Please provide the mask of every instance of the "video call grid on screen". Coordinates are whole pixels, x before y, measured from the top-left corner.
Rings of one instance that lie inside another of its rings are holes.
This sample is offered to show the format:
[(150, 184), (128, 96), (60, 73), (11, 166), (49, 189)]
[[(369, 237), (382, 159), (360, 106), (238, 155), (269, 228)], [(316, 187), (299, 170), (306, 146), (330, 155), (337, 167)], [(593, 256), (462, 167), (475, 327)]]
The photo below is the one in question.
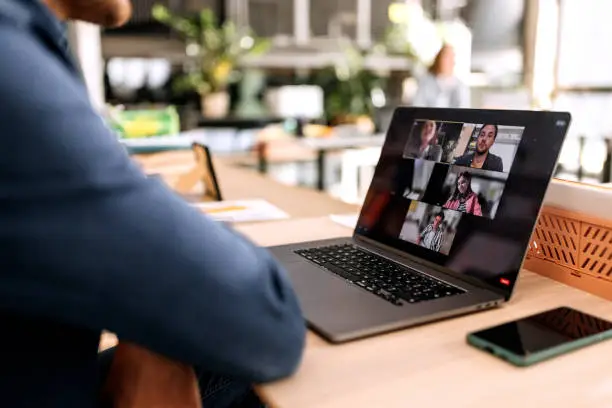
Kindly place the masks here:
[(409, 180), (401, 193), (410, 203), (397, 238), (445, 255), (449, 254), (460, 221), (463, 216), (473, 216), (494, 219), (502, 197), (506, 181), (525, 127), (480, 123), (468, 123), (420, 119), (414, 121), (402, 155), (406, 163), (400, 167), (411, 170)]
[[(469, 275), (505, 291), (512, 287), (524, 257), (524, 250), (536, 221), (538, 209), (553, 171), (569, 121), (569, 113), (541, 113), (517, 111), (462, 111), (418, 108), (398, 110), (391, 124), (355, 229), (355, 234), (403, 252), (415, 259), (438, 265), (456, 273)], [(479, 216), (444, 207), (461, 169), (488, 176), (504, 184), (502, 189), (495, 189), (498, 199), (491, 199), (494, 203)], [(477, 139), (483, 124), (491, 122), (497, 124), (498, 134), (489, 150), (501, 158), (501, 171), (479, 168), (464, 164), (457, 159), (478, 148)], [(438, 145), (442, 145), (450, 135), (460, 133), (454, 149), (430, 149), (428, 157), (419, 156), (407, 146), (408, 140), (428, 118), (437, 118), (435, 125)], [(441, 231), (426, 237), (426, 227), (435, 223), (442, 227)]]

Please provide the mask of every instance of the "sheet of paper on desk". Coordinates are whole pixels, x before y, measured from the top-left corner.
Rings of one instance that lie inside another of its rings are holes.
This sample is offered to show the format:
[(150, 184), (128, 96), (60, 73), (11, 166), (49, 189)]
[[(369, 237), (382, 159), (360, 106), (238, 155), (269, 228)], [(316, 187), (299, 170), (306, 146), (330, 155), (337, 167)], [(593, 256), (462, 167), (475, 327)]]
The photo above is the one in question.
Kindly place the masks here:
[(352, 229), (356, 226), (359, 214), (357, 213), (352, 213), (350, 214), (331, 214), (330, 216), (331, 220), (341, 225)]
[(195, 203), (194, 206), (198, 208), (209, 216), (218, 221), (237, 223), (240, 222), (248, 222), (274, 220), (289, 218), (289, 215), (267, 201), (258, 199), (250, 200), (238, 200), (214, 202)]

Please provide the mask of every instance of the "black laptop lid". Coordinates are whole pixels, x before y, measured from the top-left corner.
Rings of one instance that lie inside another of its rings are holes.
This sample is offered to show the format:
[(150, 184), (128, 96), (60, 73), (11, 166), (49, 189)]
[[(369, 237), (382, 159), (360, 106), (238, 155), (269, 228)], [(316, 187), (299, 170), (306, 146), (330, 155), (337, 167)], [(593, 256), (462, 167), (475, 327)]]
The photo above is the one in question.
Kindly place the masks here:
[(380, 158), (355, 231), (356, 236), (363, 236), (411, 255), (415, 260), (432, 262), (450, 271), (476, 279), (509, 297), (520, 269), (570, 122), (570, 114), (557, 112), (418, 108), (398, 108), (394, 114)]

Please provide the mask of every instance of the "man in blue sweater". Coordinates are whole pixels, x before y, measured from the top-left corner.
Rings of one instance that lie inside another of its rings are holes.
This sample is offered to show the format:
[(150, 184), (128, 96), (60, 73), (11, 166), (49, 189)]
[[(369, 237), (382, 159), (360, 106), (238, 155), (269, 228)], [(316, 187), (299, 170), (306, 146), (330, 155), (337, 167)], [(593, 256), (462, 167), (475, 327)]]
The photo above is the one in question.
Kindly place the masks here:
[(130, 16), (128, 0), (0, 0), (0, 118), (2, 141), (0, 152), (0, 351), (0, 405), (4, 407), (95, 407), (99, 390), (97, 350), (101, 331), (107, 328), (120, 338), (197, 368), (204, 407), (227, 407), (245, 398), (253, 383), (265, 382), (291, 375), (298, 366), (304, 345), (305, 326), (296, 297), (284, 272), (268, 253), (222, 225), (208, 219), (154, 179), (148, 179), (131, 160), (90, 104), (84, 83), (66, 48), (62, 20), (77, 19), (117, 26)]

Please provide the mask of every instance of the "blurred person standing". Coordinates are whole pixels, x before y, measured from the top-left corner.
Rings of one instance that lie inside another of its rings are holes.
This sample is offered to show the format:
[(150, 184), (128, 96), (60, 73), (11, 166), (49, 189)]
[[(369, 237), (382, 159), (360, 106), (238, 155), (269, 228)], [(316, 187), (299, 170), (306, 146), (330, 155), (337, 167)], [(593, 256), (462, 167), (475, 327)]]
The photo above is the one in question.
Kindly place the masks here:
[(470, 108), (470, 88), (460, 80), (455, 74), (455, 52), (452, 46), (445, 43), (437, 54), (433, 63), (429, 68), (427, 73), (419, 79), (417, 91), (413, 101), (413, 106), (447, 108)]

